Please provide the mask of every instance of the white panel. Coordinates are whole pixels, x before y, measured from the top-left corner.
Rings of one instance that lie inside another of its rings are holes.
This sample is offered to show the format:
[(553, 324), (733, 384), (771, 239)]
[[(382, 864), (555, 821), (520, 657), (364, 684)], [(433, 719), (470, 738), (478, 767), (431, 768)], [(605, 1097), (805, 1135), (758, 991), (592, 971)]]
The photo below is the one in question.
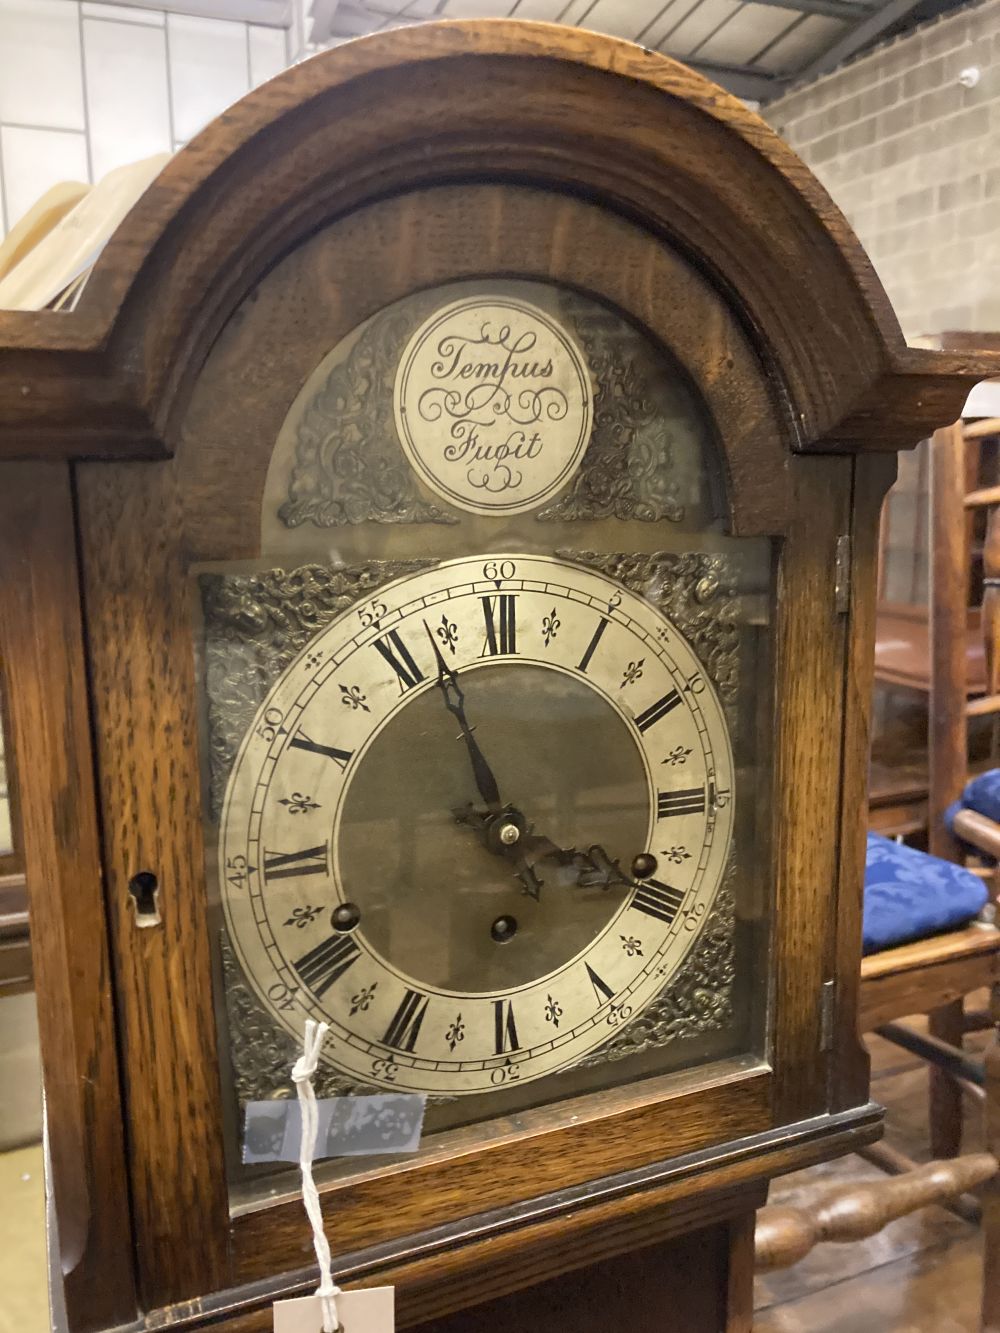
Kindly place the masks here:
[(169, 97), (166, 69), (165, 33), (160, 28), (85, 19), (84, 24), (84, 48), (93, 172), (97, 181), (113, 168), (171, 148)]
[(698, 59), (728, 64), (750, 64), (759, 51), (770, 41), (787, 28), (789, 21), (788, 11), (776, 7), (751, 3), (741, 5), (739, 12), (702, 46), (691, 53)]
[(684, 10), (677, 13), (673, 24), (659, 44), (659, 49), (681, 60), (689, 55), (740, 8), (739, 0), (695, 0), (694, 4), (686, 2)]
[(79, 32), (79, 7), (64, 0), (0, 0), (0, 121), (67, 129), (85, 128)]
[(163, 11), (143, 9), (135, 6), (101, 3), (97, 0), (83, 0), (82, 9), (84, 17), (106, 18), (112, 20), (137, 22), (146, 25), (163, 27), (165, 23), (165, 15)]
[(560, 17), (561, 22), (568, 25), (576, 25), (580, 24), (591, 6), (593, 0), (570, 0), (570, 2)]
[(252, 86), (256, 87), (268, 79), (273, 77), (287, 67), (288, 63), (286, 52), (286, 35), (283, 30), (256, 26), (250, 26), (249, 31), (249, 44), (250, 74)]
[(581, 22), (587, 29), (633, 40), (653, 22), (663, 8), (664, 0), (597, 0), (596, 4)]
[(246, 28), (242, 23), (169, 14), (167, 28), (168, 52), (175, 135), (179, 139), (190, 139), (218, 114), (249, 91), (249, 79)]
[(755, 62), (765, 72), (794, 72), (834, 44), (846, 30), (847, 24), (841, 20), (821, 15), (811, 15), (776, 43), (772, 49)]
[[(505, 17), (509, 15), (513, 5), (513, 0), (448, 0), (441, 17), (454, 18)], [(406, 17), (410, 16), (409, 10)]]
[(660, 11), (641, 36), (642, 44), (651, 49), (659, 49), (665, 38), (685, 19), (690, 12), (696, 0), (665, 0)]
[(566, 0), (521, 0), (521, 2), (513, 12), (515, 18), (529, 20), (554, 21), (558, 19), (562, 11), (566, 6)]
[[(428, 19), (437, 16), (440, 6), (440, 0), (392, 0), (370, 0), (366, 7), (370, 8), (373, 12), (390, 16), (397, 16), (402, 12), (407, 19)], [(497, 0), (502, 4), (504, 0)]]
[(89, 181), (85, 135), (81, 133), (21, 128), (6, 126), (0, 129), (0, 160), (2, 164), (7, 226), (11, 228), (51, 185), (70, 180), (85, 182)]

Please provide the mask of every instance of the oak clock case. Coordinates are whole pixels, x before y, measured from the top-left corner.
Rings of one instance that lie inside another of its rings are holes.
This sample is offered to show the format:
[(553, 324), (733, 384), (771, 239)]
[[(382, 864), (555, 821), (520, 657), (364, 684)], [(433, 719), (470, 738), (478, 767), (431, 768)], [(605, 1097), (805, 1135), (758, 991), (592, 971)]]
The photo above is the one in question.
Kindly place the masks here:
[[(555, 284), (489, 278), (434, 286), (382, 309), (338, 342), (311, 370), (276, 435), (260, 510), (260, 559), (198, 566), (192, 575), (198, 631), (219, 1044), (227, 1059), (228, 1154), (234, 1202), (254, 1200), (273, 1174), (238, 1164), (245, 1102), (283, 1096), (306, 1017), (332, 1025), (317, 1083), (321, 1096), (394, 1089), (428, 1094), (424, 1142), (432, 1148), (449, 1130), (729, 1056), (757, 1060), (764, 1052), (767, 891), (757, 872), (766, 842), (754, 797), (769, 780), (767, 644), (770, 543), (724, 535), (714, 423), (682, 369), (656, 340), (613, 306)], [(328, 1175), (350, 1175), (358, 1164), (329, 1162)]]

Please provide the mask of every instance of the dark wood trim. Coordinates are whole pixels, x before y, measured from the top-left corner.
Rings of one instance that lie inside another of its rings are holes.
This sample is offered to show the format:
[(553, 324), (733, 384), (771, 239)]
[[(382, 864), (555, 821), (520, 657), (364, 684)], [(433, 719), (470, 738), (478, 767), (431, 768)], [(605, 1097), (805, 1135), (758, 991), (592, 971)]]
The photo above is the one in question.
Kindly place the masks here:
[[(518, 1209), (468, 1216), (457, 1224), (435, 1228), (358, 1252), (337, 1252), (334, 1263), (338, 1282), (348, 1287), (393, 1284), (397, 1289), (397, 1324), (403, 1328), (439, 1318), (450, 1312), (530, 1286), (541, 1277), (573, 1270), (609, 1255), (684, 1233), (695, 1227), (730, 1218), (736, 1222), (762, 1201), (764, 1181), (876, 1142), (882, 1131), (883, 1109), (868, 1103), (842, 1115), (824, 1116), (594, 1182), (575, 1190), (562, 1190), (523, 1203)], [(310, 1268), (267, 1277), (209, 1295), (188, 1313), (175, 1307), (170, 1312), (170, 1328), (221, 1327), (232, 1333), (262, 1333), (272, 1325), (271, 1307), (273, 1300), (302, 1294), (316, 1286), (316, 1269)], [(308, 1225), (299, 1202), (300, 1253), (308, 1252)], [(151, 1311), (134, 1329), (162, 1327), (161, 1311)]]
[(774, 676), (778, 716), (775, 754), (776, 792), (773, 851), (776, 869), (773, 943), (775, 1115), (778, 1122), (815, 1115), (827, 1107), (826, 1070), (816, 1053), (821, 1050), (822, 1000), (837, 892), (843, 713), (843, 684), (846, 618), (837, 611), (833, 575), (838, 537), (850, 534), (851, 459), (797, 459), (793, 522), (781, 553), (775, 626), (777, 649)]
[[(717, 1080), (699, 1069), (629, 1085), (605, 1094), (594, 1094), (518, 1116), (519, 1128), (485, 1142), (464, 1130), (445, 1137), (434, 1158), (360, 1175), (322, 1192), (323, 1214), (343, 1245), (355, 1248), (399, 1237), (417, 1216), (424, 1225), (448, 1225), (465, 1217), (472, 1197), (478, 1205), (516, 1213), (523, 1205), (526, 1183), (565, 1191), (577, 1185), (588, 1192), (596, 1161), (613, 1171), (642, 1170), (644, 1164), (670, 1153), (714, 1152), (712, 1147), (744, 1132), (765, 1134), (770, 1126), (771, 1076), (765, 1072), (739, 1072), (736, 1060), (727, 1075), (724, 1064)], [(238, 1283), (258, 1279), (282, 1267), (293, 1268), (302, 1245), (302, 1203), (296, 1194), (281, 1202), (235, 1217), (232, 1224), (233, 1276)], [(670, 1085), (679, 1086), (675, 1096), (668, 1095)]]
[(869, 1085), (870, 1062), (853, 1019), (858, 1012), (860, 977), (857, 963), (861, 940), (864, 869), (865, 865), (868, 770), (876, 620), (876, 548), (878, 540), (877, 518), (896, 473), (895, 458), (855, 459), (851, 535), (851, 581), (847, 628), (843, 715), (843, 784), (840, 795), (838, 887), (831, 930), (834, 945), (826, 976), (836, 985), (828, 1082), (831, 1110), (843, 1110), (864, 1096)]
[[(129, 1168), (133, 1191), (136, 1246), (141, 1259), (140, 1294), (145, 1309), (192, 1298), (229, 1282), (228, 1220), (222, 1127), (222, 1095), (216, 1058), (193, 674), (194, 654), (179, 497), (159, 466), (90, 469), (81, 464), (77, 476), (92, 715), (103, 826), (108, 925), (121, 1023), (120, 1046), (124, 1092), (129, 1111)], [(141, 870), (158, 876), (160, 924), (138, 929), (128, 882)], [(109, 507), (94, 507), (94, 495), (105, 491)], [(191, 1239), (191, 1218), (198, 1218), (198, 1240)]]
[[(628, 220), (579, 199), (513, 185), (479, 183), (465, 186), (437, 186), (378, 201), (330, 224), (313, 244), (309, 285), (293, 276), (296, 256), (264, 281), (238, 314), (239, 324), (253, 326), (253, 356), (268, 367), (269, 394), (257, 414), (233, 412), (225, 423), (213, 417), (203, 389), (194, 389), (176, 457), (176, 483), (184, 491), (185, 535), (195, 559), (255, 558), (259, 553), (261, 497), (275, 437), (301, 386), (302, 367), (317, 365), (335, 344), (380, 310), (423, 289), (449, 282), (501, 273), (582, 290), (625, 311), (659, 341), (694, 385), (714, 422), (720, 497), (729, 530), (740, 536), (780, 534), (789, 520), (790, 484), (780, 392), (761, 375), (758, 353), (718, 291), (683, 257)], [(224, 431), (240, 429), (241, 475), (234, 479)], [(726, 355), (726, 374), (718, 374), (718, 344), (704, 337), (705, 328), (716, 329)], [(272, 299), (281, 279), (297, 290), (295, 303)], [(337, 302), (331, 302), (323, 274), (337, 272)], [(431, 217), (434, 230), (415, 245)]]
[(73, 1333), (106, 1328), (134, 1317), (129, 1203), (123, 1149), (124, 1137), (104, 907), (69, 468), (59, 463), (8, 463), (0, 467), (0, 629), (10, 681), (11, 723), (15, 752), (32, 760), (20, 773), (21, 820), (39, 1005), (39, 1024), (52, 1168), (50, 1181), (58, 1223), (66, 1306)]

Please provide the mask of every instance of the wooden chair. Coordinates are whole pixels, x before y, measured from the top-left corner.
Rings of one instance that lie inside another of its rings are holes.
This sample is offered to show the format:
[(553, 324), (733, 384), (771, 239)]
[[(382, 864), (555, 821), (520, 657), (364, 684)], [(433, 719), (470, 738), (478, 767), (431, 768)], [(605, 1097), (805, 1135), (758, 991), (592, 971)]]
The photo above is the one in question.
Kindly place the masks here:
[[(966, 492), (998, 480), (995, 423), (978, 421), (946, 429), (900, 458), (899, 475), (883, 507), (878, 568), (873, 737), (869, 797), (869, 827), (890, 836), (903, 836), (927, 847), (928, 830), (935, 822), (932, 792), (949, 776), (935, 771), (934, 724), (950, 726), (952, 713), (938, 709), (934, 694), (943, 687), (955, 698), (979, 699), (986, 689), (980, 606), (982, 589), (983, 515), (963, 513), (963, 496), (954, 485), (956, 467), (961, 468)], [(933, 643), (942, 610), (964, 645), (964, 660), (955, 656), (963, 681), (934, 679)], [(990, 766), (991, 725), (973, 714), (968, 762), (973, 770)], [(947, 547), (931, 537), (934, 520), (950, 534)]]
[[(920, 1167), (891, 1146), (880, 1142), (860, 1154), (898, 1179), (835, 1190), (810, 1210), (771, 1208), (759, 1214), (757, 1251), (760, 1268), (793, 1264), (821, 1240), (849, 1241), (873, 1235), (890, 1221), (933, 1202), (945, 1203), (966, 1219), (983, 1219), (985, 1266), (982, 1329), (1000, 1333), (1000, 1206), (996, 1177), (1000, 1147), (1000, 1054), (994, 1042), (984, 1063), (971, 1059), (961, 1047), (966, 1031), (994, 1027), (1000, 1017), (1000, 932), (987, 911), (986, 919), (966, 920), (927, 938), (908, 938), (902, 922), (899, 942), (862, 959), (859, 1017), (861, 1032), (874, 1031), (924, 1058), (930, 1065), (930, 1135), (932, 1156), (947, 1159)], [(976, 887), (964, 866), (972, 850), (985, 861), (975, 871), (988, 887), (975, 901), (995, 900), (996, 858), (1000, 857), (1000, 771), (977, 779), (968, 789), (967, 729), (969, 717), (1000, 716), (1000, 484), (967, 492), (967, 442), (1000, 434), (1000, 420), (985, 425), (957, 425), (936, 433), (930, 447), (933, 469), (930, 667), (930, 781), (927, 794), (929, 854), (906, 848), (899, 853), (941, 879)], [(975, 623), (984, 636), (981, 685), (969, 695), (968, 659), (970, 514), (985, 513), (982, 549), (984, 603)], [(963, 1094), (975, 1100), (986, 1117), (988, 1153), (960, 1157)], [(965, 1014), (965, 997), (985, 988), (992, 996), (989, 1013)], [(926, 1035), (899, 1022), (914, 1013), (929, 1016)], [(997, 792), (993, 805), (972, 789), (992, 783)], [(969, 1193), (970, 1188), (988, 1183), (983, 1204)], [(919, 902), (920, 886), (913, 885), (911, 906)], [(866, 913), (872, 885), (866, 884)]]
[[(966, 493), (967, 476), (977, 474), (969, 465), (967, 442), (994, 439), (1000, 430), (1000, 420), (966, 425), (961, 422), (935, 433), (931, 445), (932, 472), (930, 605), (933, 612), (930, 641), (930, 779), (928, 793), (928, 850), (943, 861), (964, 863), (970, 845), (990, 862), (978, 870), (995, 900), (996, 872), (992, 857), (1000, 848), (1000, 826), (974, 811), (960, 810), (949, 825), (949, 809), (960, 799), (968, 777), (968, 718), (1000, 714), (1000, 585), (1000, 486)], [(969, 1024), (981, 1028), (989, 1019), (964, 1013), (964, 997), (996, 983), (1000, 966), (1000, 930), (982, 919), (928, 939), (906, 942), (863, 959), (861, 975), (861, 1031), (873, 1031), (913, 1013), (927, 1013), (930, 1039), (958, 1049)], [(931, 1152), (936, 1157), (952, 1157), (959, 1151), (961, 1139), (962, 1086), (935, 1059), (930, 1045), (924, 1052), (931, 1061)], [(983, 603), (975, 622), (983, 637), (981, 684), (969, 699), (968, 645), (971, 525), (967, 518), (979, 512), (987, 518), (981, 546)], [(887, 1150), (880, 1145), (872, 1153), (888, 1166)]]

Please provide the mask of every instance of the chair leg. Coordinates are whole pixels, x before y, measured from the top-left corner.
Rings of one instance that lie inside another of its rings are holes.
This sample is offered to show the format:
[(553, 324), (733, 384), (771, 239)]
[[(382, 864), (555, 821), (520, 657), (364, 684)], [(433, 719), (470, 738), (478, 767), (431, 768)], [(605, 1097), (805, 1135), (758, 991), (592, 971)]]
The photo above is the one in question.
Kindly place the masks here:
[[(956, 1083), (939, 1069), (931, 1068), (930, 1073), (930, 1104), (929, 1108), (931, 1156), (936, 1160), (957, 1156), (961, 1147), (962, 1125), (962, 1093)], [(964, 1001), (960, 998), (929, 1012), (929, 1034), (957, 1047), (961, 1048), (964, 1032)]]
[[(983, 1280), (982, 1333), (1000, 1333), (1000, 1187), (995, 1176), (984, 1188), (981, 1198), (982, 1208)], [(1000, 1152), (1000, 1034), (995, 1029), (993, 1040), (985, 1053), (984, 1067), (986, 1148), (995, 1156)], [(994, 988), (992, 1008), (996, 1019), (1000, 1019), (1000, 988)]]

